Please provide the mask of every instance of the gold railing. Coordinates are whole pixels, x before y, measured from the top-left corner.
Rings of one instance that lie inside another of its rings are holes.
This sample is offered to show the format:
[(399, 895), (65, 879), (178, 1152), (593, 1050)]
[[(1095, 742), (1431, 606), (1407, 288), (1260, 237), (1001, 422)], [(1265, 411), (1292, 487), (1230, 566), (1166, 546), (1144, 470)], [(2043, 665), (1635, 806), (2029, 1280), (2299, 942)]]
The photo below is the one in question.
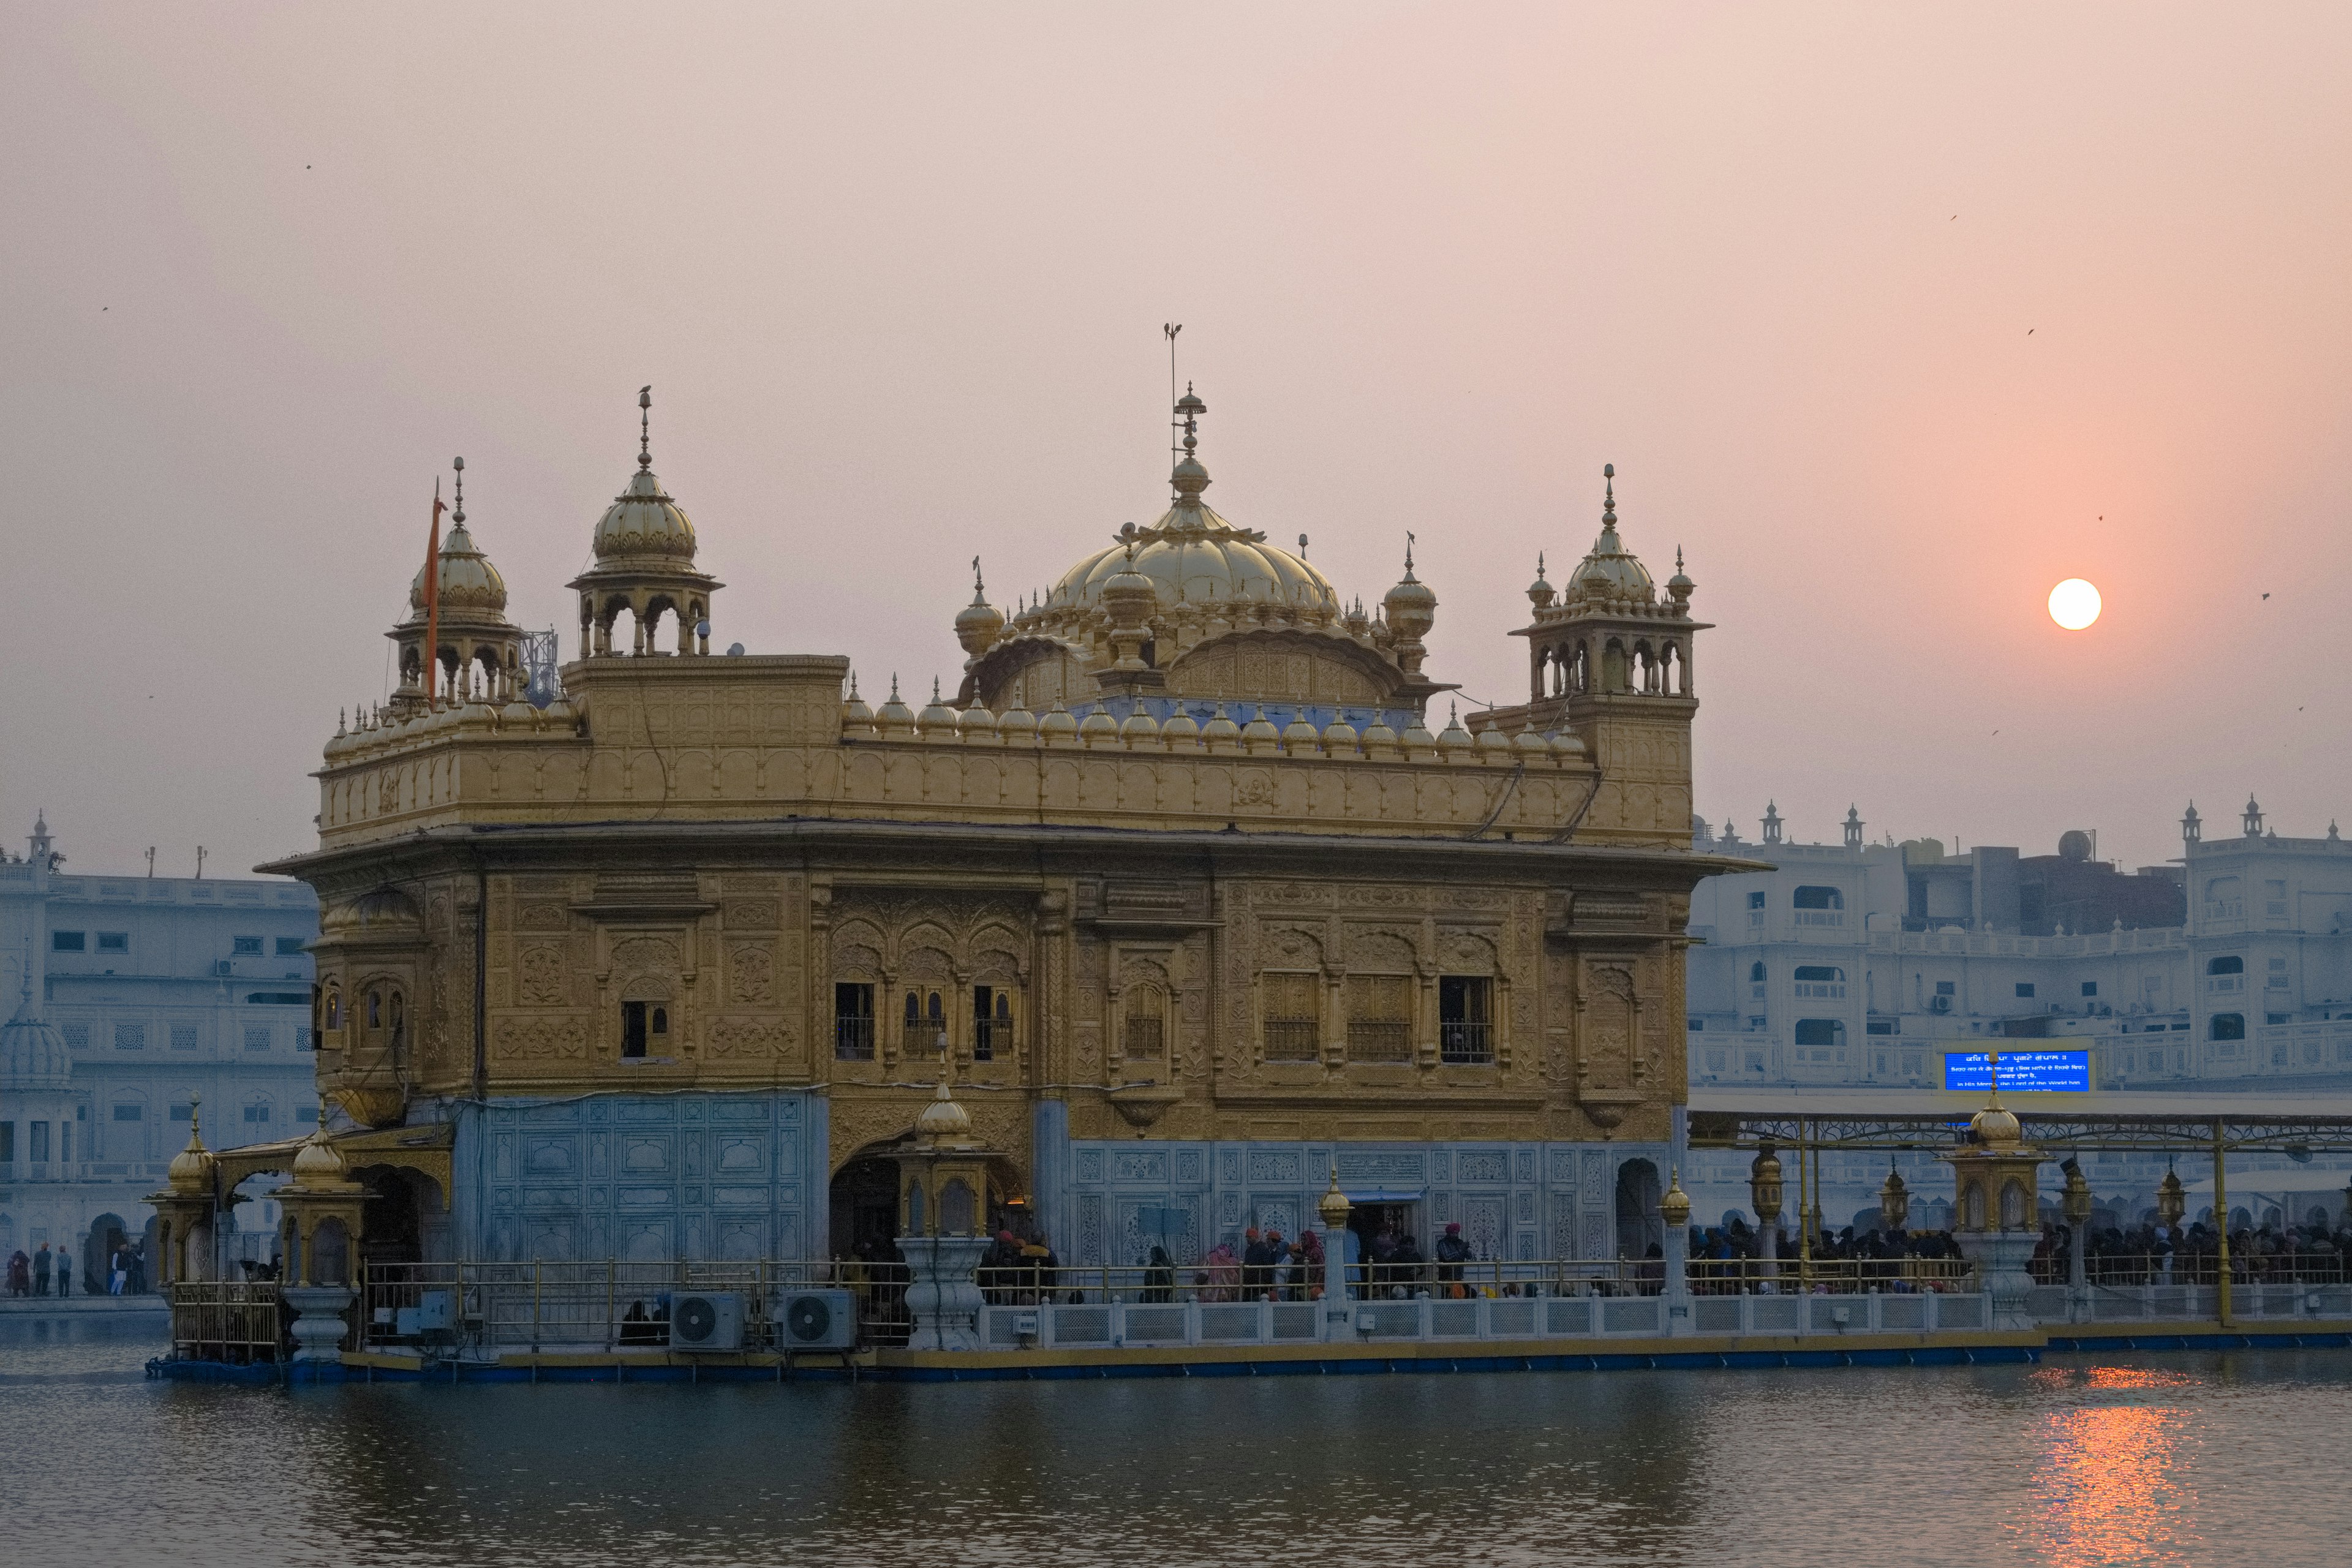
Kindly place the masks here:
[(212, 1280), (177, 1282), (168, 1287), (174, 1356), (182, 1358), (245, 1363), (279, 1360), (290, 1348), (278, 1283)]
[[(782, 1293), (805, 1288), (841, 1287), (856, 1291), (861, 1338), (872, 1343), (905, 1339), (905, 1267), (849, 1261), (694, 1260), (644, 1264), (609, 1260), (405, 1263), (366, 1265), (360, 1294), (359, 1339), (362, 1346), (409, 1344), (472, 1353), (509, 1350), (657, 1348), (670, 1344), (669, 1305), (680, 1294), (725, 1291), (743, 1296), (745, 1346), (764, 1347), (772, 1341), (769, 1315)], [(405, 1332), (401, 1315), (404, 1308), (420, 1313)]]

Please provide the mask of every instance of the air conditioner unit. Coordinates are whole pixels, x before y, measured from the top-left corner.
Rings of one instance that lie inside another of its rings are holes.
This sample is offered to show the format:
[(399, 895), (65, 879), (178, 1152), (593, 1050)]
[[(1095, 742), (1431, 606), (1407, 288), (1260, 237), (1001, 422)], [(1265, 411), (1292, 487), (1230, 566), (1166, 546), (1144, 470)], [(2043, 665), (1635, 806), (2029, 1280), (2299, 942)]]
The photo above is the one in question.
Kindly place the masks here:
[(214, 973), (217, 976), (231, 976), (234, 973), (234, 965), (232, 960), (215, 960), (214, 966)]
[(1931, 1010), (1936, 1013), (1948, 1013), (1951, 1009), (1952, 996), (1938, 994), (1931, 999)]
[(743, 1316), (741, 1295), (734, 1292), (700, 1292), (678, 1295), (673, 1300), (670, 1320), (670, 1345), (673, 1350), (695, 1352), (735, 1352), (742, 1349)]
[(779, 1298), (775, 1318), (777, 1350), (785, 1351), (855, 1349), (857, 1339), (857, 1321), (855, 1293), (844, 1288), (788, 1291)]

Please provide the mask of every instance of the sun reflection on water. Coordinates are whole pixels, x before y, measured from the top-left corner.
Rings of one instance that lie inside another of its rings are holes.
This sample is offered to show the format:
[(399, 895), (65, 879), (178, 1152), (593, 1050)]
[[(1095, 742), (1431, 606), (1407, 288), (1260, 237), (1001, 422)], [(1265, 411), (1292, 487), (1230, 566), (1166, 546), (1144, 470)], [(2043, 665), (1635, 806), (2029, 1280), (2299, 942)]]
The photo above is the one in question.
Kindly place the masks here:
[[(2042, 1419), (2044, 1452), (2036, 1482), (2032, 1531), (2042, 1560), (2055, 1568), (2117, 1568), (2121, 1565), (2187, 1563), (2201, 1560), (2192, 1471), (2180, 1452), (2192, 1423), (2188, 1411), (2161, 1405), (2104, 1402), (2051, 1413)], [(2160, 1369), (2107, 1366), (2054, 1374), (2079, 1393), (2095, 1397), (2187, 1391), (2199, 1380)]]

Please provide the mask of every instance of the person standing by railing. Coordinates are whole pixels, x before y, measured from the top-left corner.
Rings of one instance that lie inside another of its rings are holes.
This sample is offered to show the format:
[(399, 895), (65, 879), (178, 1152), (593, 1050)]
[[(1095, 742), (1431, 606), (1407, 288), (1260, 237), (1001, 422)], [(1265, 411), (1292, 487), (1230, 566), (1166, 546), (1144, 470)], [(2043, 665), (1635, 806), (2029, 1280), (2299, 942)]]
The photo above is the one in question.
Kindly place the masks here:
[(1434, 1248), (1434, 1257), (1437, 1266), (1435, 1272), (1438, 1288), (1437, 1294), (1442, 1297), (1458, 1297), (1463, 1295), (1464, 1267), (1471, 1258), (1473, 1251), (1462, 1237), (1462, 1226), (1457, 1222), (1449, 1222)]

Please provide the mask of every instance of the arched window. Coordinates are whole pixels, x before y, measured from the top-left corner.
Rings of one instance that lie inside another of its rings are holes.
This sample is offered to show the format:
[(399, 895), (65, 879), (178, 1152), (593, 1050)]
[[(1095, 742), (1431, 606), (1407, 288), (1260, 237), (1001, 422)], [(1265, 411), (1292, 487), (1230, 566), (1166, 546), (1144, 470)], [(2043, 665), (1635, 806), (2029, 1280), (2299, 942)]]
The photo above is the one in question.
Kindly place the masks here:
[(372, 1034), (381, 1029), (383, 1022), (382, 994), (380, 990), (371, 988), (367, 994), (366, 1003), (366, 1028)]
[(2244, 963), (2242, 956), (2231, 955), (2213, 958), (2207, 964), (2206, 973), (2210, 975), (2238, 974), (2244, 972)]
[(1767, 978), (1766, 965), (1759, 960), (1751, 963), (1748, 979), (1753, 984), (1763, 984)]
[(2236, 1013), (2213, 1014), (2210, 1021), (2209, 1039), (2215, 1041), (2239, 1041), (2245, 1038), (2245, 1027), (2243, 1015)]
[(1801, 998), (1843, 999), (1846, 988), (1846, 978), (1842, 968), (1829, 965), (1799, 965), (1793, 971), (1795, 994)]
[(339, 985), (330, 984), (326, 988), (325, 994), (323, 1027), (328, 1030), (337, 1030), (342, 1026), (342, 1001)]

